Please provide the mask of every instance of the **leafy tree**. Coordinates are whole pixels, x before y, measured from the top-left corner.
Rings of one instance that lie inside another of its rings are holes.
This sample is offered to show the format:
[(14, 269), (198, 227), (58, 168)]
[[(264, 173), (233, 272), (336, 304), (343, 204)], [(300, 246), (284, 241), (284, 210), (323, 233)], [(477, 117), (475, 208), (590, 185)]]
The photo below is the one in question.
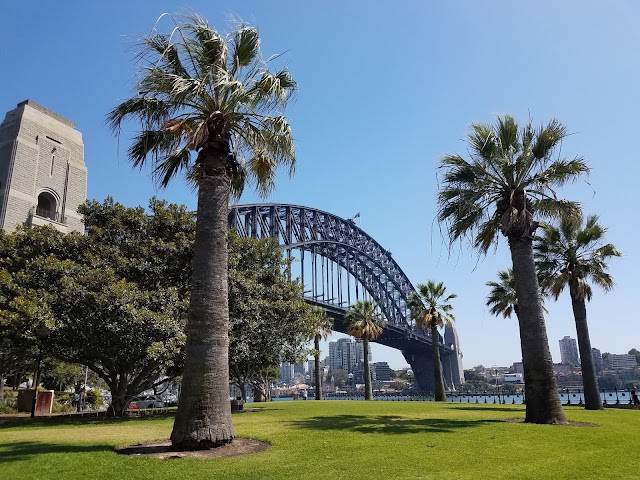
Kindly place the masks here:
[(284, 259), (276, 241), (272, 239), (244, 239), (231, 234), (229, 248), (230, 370), (232, 381), (238, 385), (245, 400), (246, 396), (245, 384), (249, 384), (269, 397), (265, 378), (272, 378), (272, 367), (277, 367), (281, 359), (295, 361), (307, 356), (306, 344), (308, 339), (317, 329), (319, 318), (303, 299), (301, 283), (288, 279), (288, 262)]
[(623, 382), (619, 375), (612, 373), (608, 373), (598, 377), (598, 382), (603, 389), (608, 390), (612, 390), (619, 389), (623, 387)]
[(607, 262), (613, 257), (621, 256), (612, 244), (602, 244), (606, 229), (599, 225), (597, 216), (593, 215), (587, 218), (583, 227), (583, 217), (562, 217), (558, 226), (547, 224), (542, 225), (542, 235), (537, 238), (535, 245), (535, 257), (542, 281), (542, 287), (549, 290), (557, 300), (561, 292), (568, 286), (576, 325), (586, 409), (595, 410), (603, 408), (598, 386), (587, 322), (586, 302), (592, 298), (592, 289), (588, 282), (589, 280), (608, 292), (613, 286), (613, 278), (609, 275)]
[(345, 316), (345, 320), (347, 323), (347, 333), (359, 339), (363, 339), (364, 361), (365, 400), (372, 400), (372, 394), (371, 374), (369, 364), (369, 341), (377, 339), (382, 333), (384, 328), (384, 324), (379, 314), (376, 310), (377, 306), (376, 304), (367, 300), (359, 300), (349, 308)]
[(470, 235), (475, 247), (485, 253), (497, 242), (500, 233), (507, 238), (510, 249), (518, 304), (518, 314), (527, 400), (525, 421), (535, 423), (567, 423), (559, 398), (543, 315), (542, 304), (533, 256), (532, 240), (538, 224), (536, 217), (553, 217), (562, 212), (575, 215), (580, 209), (577, 203), (557, 199), (555, 189), (588, 172), (587, 164), (579, 157), (569, 161), (554, 153), (567, 135), (566, 127), (555, 119), (537, 129), (529, 122), (521, 128), (510, 115), (498, 116), (496, 124), (472, 124), (467, 140), (470, 152), (468, 160), (457, 154), (446, 155), (441, 162), (443, 174), (438, 200), (438, 220), (446, 224), (451, 243)]
[(640, 363), (640, 351), (634, 348), (633, 348), (628, 352), (629, 355), (633, 355), (636, 357), (636, 361), (639, 365)]
[(485, 377), (481, 375), (474, 370), (464, 370), (464, 374), (465, 382), (476, 381), (486, 381)]
[(151, 162), (155, 174), (164, 187), (183, 170), (198, 188), (197, 224), (193, 256), (192, 288), (188, 315), (186, 357), (181, 396), (171, 438), (174, 448), (187, 449), (216, 447), (231, 442), (234, 436), (228, 393), (228, 296), (227, 257), (228, 207), (231, 196), (239, 196), (247, 180), (252, 181), (260, 194), (268, 194), (274, 187), (275, 168), (283, 164), (292, 174), (295, 162), (293, 142), (290, 126), (280, 112), (297, 86), (285, 68), (272, 74), (261, 55), (257, 29), (240, 25), (227, 36), (221, 35), (198, 16), (175, 19), (176, 25), (168, 35), (154, 31), (143, 40), (141, 59), (145, 68), (135, 88), (137, 94), (119, 105), (109, 113), (108, 120), (115, 131), (120, 131), (122, 120), (129, 119), (139, 120), (141, 132), (134, 140), (128, 153), (133, 165), (139, 167)]
[(456, 294), (446, 294), (446, 288), (442, 282), (437, 283), (429, 280), (426, 284), (418, 284), (417, 292), (413, 292), (409, 300), (408, 305), (411, 311), (411, 316), (416, 322), (417, 327), (429, 330), (432, 341), (432, 353), (434, 368), (435, 394), (435, 401), (446, 401), (446, 396), (439, 347), (439, 339), (438, 328), (443, 327), (447, 324), (452, 325), (455, 318), (451, 312), (453, 308), (449, 302), (456, 297)]
[(62, 391), (84, 380), (84, 369), (81, 365), (63, 362), (53, 359), (47, 359), (44, 365), (42, 383), (44, 387), (48, 389)]
[(22, 230), (6, 236), (0, 244), (0, 267), (12, 281), (2, 283), (7, 293), (2, 312), (5, 318), (14, 321), (14, 331), (36, 331), (44, 322), (49, 330), (45, 343), (49, 348), (48, 353), (61, 360), (86, 365), (109, 385), (112, 393), (112, 414), (123, 414), (130, 399), (145, 389), (152, 388), (160, 377), (175, 376), (182, 362), (184, 337), (183, 327), (186, 305), (175, 286), (186, 284), (184, 272), (188, 274), (194, 224), (192, 216), (186, 209), (154, 200), (150, 204), (151, 216), (142, 209), (127, 209), (109, 199), (103, 203), (89, 202), (81, 208), (89, 236), (75, 234), (63, 235), (51, 228), (42, 227)]

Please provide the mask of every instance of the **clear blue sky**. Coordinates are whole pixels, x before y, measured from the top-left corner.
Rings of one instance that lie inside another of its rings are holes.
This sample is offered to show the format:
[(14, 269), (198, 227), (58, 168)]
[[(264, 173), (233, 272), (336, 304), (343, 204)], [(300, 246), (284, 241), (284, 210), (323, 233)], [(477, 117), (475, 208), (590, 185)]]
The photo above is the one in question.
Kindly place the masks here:
[[(596, 291), (588, 309), (592, 345), (606, 352), (625, 353), (632, 347), (640, 348), (640, 334), (633, 300), (639, 263), (638, 214), (630, 200), (640, 177), (640, 162), (635, 148), (640, 112), (640, 5), (633, 0), (604, 2), (594, 0), (517, 2), (513, 1), (364, 1), (334, 2), (130, 1), (91, 2), (67, 0), (53, 4), (40, 1), (4, 2), (0, 12), (0, 66), (0, 112), (6, 112), (28, 97), (74, 121), (83, 135), (89, 176), (88, 197), (102, 199), (108, 195), (127, 205), (145, 205), (152, 194), (195, 208), (195, 195), (179, 181), (166, 190), (156, 190), (147, 173), (132, 170), (125, 157), (129, 131), (118, 141), (104, 125), (105, 114), (129, 94), (134, 70), (131, 46), (138, 36), (148, 33), (160, 13), (195, 11), (224, 31), (230, 14), (260, 28), (264, 55), (286, 51), (286, 62), (301, 88), (289, 111), (297, 146), (298, 170), (292, 181), (282, 176), (270, 201), (300, 204), (319, 208), (348, 218), (360, 211), (360, 226), (387, 248), (415, 284), (431, 279), (440, 280), (459, 296), (454, 305), (465, 365), (509, 365), (520, 358), (517, 321), (491, 317), (485, 306), (486, 282), (511, 263), (506, 242), (501, 242), (495, 253), (481, 259), (463, 245), (450, 253), (435, 223), (436, 166), (443, 153), (465, 153), (463, 138), (471, 122), (492, 122), (496, 114), (509, 113), (524, 123), (530, 116), (537, 124), (556, 116), (574, 133), (562, 145), (566, 156), (584, 155), (593, 169), (589, 179), (561, 192), (583, 202), (585, 212), (601, 214), (601, 222), (609, 228), (608, 238), (625, 256), (610, 266), (618, 286), (609, 295)], [(559, 361), (558, 339), (576, 334), (568, 294), (549, 304), (547, 327), (553, 359)], [(373, 358), (398, 368), (406, 364), (400, 353), (377, 346)], [(246, 193), (243, 203), (257, 200), (252, 193)]]

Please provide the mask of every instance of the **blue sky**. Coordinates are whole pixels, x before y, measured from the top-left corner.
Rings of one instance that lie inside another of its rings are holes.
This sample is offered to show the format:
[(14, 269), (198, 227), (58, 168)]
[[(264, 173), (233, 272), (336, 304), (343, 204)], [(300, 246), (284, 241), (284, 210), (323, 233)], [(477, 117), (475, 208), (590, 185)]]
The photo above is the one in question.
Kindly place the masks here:
[[(83, 134), (89, 176), (88, 197), (102, 199), (108, 195), (127, 205), (145, 205), (152, 194), (195, 208), (195, 194), (179, 180), (165, 190), (157, 190), (146, 172), (132, 171), (125, 154), (131, 132), (124, 132), (118, 141), (105, 126), (104, 115), (131, 92), (134, 70), (132, 45), (139, 36), (148, 33), (161, 13), (197, 12), (223, 31), (231, 14), (259, 27), (265, 56), (286, 51), (285, 60), (301, 88), (288, 113), (296, 140), (298, 167), (293, 180), (282, 175), (269, 201), (307, 205), (350, 218), (360, 211), (360, 226), (391, 252), (414, 284), (431, 279), (442, 281), (459, 296), (454, 303), (465, 367), (507, 365), (521, 358), (517, 321), (492, 317), (484, 305), (488, 281), (511, 262), (506, 242), (501, 241), (494, 254), (480, 258), (464, 244), (450, 251), (434, 220), (438, 160), (446, 153), (467, 151), (462, 140), (471, 122), (491, 122), (497, 114), (510, 113), (522, 122), (531, 117), (537, 124), (556, 116), (572, 133), (561, 149), (566, 156), (584, 155), (593, 170), (588, 180), (563, 189), (564, 196), (583, 202), (585, 213), (597, 213), (608, 230), (608, 239), (625, 255), (610, 266), (617, 288), (607, 295), (597, 290), (588, 308), (592, 346), (620, 354), (640, 345), (633, 286), (640, 267), (637, 218), (630, 194), (638, 189), (640, 166), (635, 149), (640, 108), (639, 3), (632, 1), (449, 1), (351, 2), (177, 1), (46, 2), (34, 1), (4, 3), (0, 16), (1, 113), (29, 97), (73, 121)], [(576, 334), (568, 294), (548, 304), (547, 328), (552, 355), (559, 362), (558, 339)], [(373, 358), (397, 368), (407, 364), (398, 352), (377, 346)], [(258, 200), (247, 190), (242, 203)]]

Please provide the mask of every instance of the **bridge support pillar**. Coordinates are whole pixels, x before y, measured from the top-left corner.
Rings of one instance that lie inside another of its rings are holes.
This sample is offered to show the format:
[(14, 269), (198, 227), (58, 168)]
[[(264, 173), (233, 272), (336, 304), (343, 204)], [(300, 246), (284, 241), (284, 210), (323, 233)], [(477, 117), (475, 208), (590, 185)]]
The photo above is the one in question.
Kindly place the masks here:
[(424, 352), (418, 351), (402, 351), (404, 357), (411, 367), (415, 378), (415, 383), (417, 384), (414, 389), (425, 392), (433, 392), (435, 389), (435, 381), (433, 371), (433, 359), (430, 351), (425, 350)]
[(442, 356), (443, 376), (444, 376), (445, 384), (449, 386), (449, 388), (455, 386), (456, 388), (465, 381), (462, 359), (462, 355), (456, 330), (451, 325), (446, 325), (444, 333), (444, 343), (452, 348), (452, 351)]

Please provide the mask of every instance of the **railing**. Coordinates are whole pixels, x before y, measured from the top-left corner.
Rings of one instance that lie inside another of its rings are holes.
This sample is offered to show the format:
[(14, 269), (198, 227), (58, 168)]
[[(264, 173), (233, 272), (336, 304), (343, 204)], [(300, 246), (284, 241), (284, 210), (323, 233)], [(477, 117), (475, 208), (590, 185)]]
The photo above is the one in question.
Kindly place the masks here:
[[(465, 391), (447, 392), (447, 401), (453, 403), (513, 404), (524, 404), (526, 400), (523, 391), (518, 392), (499, 390), (501, 391)], [(390, 392), (380, 393), (374, 392), (373, 396), (374, 400), (399, 401), (436, 401), (433, 392), (406, 392)], [(604, 406), (625, 405), (633, 405), (633, 400), (630, 389), (616, 389), (610, 390), (602, 389), (600, 396)], [(581, 389), (560, 388), (558, 392), (561, 403), (566, 406), (579, 406), (584, 405), (584, 395)], [(364, 398), (362, 394), (356, 393), (325, 393), (324, 398), (328, 400), (358, 400)]]
[(59, 223), (66, 223), (66, 217), (58, 212), (51, 211), (40, 207), (36, 207), (35, 214), (36, 216), (47, 219), (52, 220)]

